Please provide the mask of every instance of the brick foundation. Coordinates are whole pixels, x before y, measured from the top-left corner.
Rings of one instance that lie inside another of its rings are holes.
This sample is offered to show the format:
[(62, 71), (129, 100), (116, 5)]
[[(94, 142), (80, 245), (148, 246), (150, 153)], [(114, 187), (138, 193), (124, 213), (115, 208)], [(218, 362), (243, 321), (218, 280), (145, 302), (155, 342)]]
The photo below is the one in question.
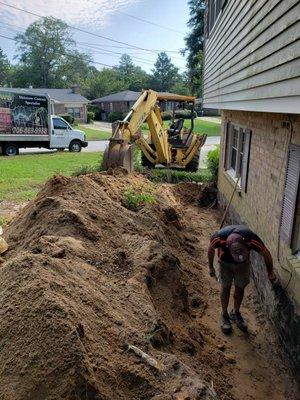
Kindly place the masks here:
[[(280, 278), (282, 287), (287, 287), (286, 291), (279, 289), (274, 292), (267, 279), (264, 263), (261, 257), (254, 253), (252, 258), (253, 280), (268, 315), (276, 327), (283, 345), (296, 371), (300, 377), (300, 261), (293, 256), (289, 247), (279, 240), (279, 229), (285, 178), (288, 145), (291, 143), (300, 145), (300, 116), (280, 114), (245, 112), (237, 111), (222, 111), (222, 130), (228, 121), (250, 129), (252, 133), (248, 178), (247, 193), (238, 192), (234, 195), (227, 219), (227, 223), (242, 223), (247, 225), (261, 237), (272, 254), (275, 269)], [(218, 183), (220, 205), (225, 207), (233, 191), (234, 183), (225, 171), (221, 159), (220, 163)], [(223, 140), (224, 136), (222, 131), (221, 146), (223, 146)]]

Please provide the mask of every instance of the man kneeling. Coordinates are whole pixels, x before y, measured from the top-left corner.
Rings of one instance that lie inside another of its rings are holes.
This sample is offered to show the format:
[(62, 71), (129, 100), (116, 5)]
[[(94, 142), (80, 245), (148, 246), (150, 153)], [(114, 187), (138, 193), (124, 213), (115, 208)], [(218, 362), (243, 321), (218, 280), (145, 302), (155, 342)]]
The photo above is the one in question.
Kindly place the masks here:
[[(209, 272), (211, 276), (215, 277), (214, 260), (215, 249), (218, 249), (219, 271), (219, 281), (221, 285), (221, 301), (222, 309), (220, 325), (223, 333), (230, 333), (232, 329), (231, 326), (231, 320), (235, 321), (238, 327), (243, 331), (247, 331), (247, 325), (242, 316), (240, 311), (240, 307), (244, 296), (244, 290), (250, 280), (250, 251), (253, 250), (259, 253), (263, 256), (266, 265), (268, 277), (271, 283), (275, 281), (276, 277), (273, 271), (273, 261), (270, 253), (260, 238), (253, 232), (245, 226), (241, 225), (232, 225), (224, 228), (212, 235), (208, 251)], [(228, 307), (230, 295), (230, 291), (233, 280), (235, 285), (234, 298), (234, 310), (228, 315)]]

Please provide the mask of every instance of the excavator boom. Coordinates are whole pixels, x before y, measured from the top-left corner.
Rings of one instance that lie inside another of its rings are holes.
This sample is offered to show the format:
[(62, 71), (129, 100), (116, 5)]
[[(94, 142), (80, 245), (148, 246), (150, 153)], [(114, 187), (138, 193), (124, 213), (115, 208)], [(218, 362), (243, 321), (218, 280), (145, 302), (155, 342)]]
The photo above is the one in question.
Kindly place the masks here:
[[(105, 151), (103, 161), (103, 166), (105, 170), (119, 166), (126, 168), (130, 173), (133, 169), (133, 147), (135, 143), (142, 150), (142, 160), (145, 159), (148, 166), (154, 167), (159, 164), (170, 166), (186, 167), (192, 162), (194, 157), (199, 157), (200, 147), (205, 143), (206, 135), (199, 136), (189, 132), (185, 132), (182, 121), (180, 129), (178, 124), (171, 130), (164, 127), (158, 101), (187, 102), (195, 102), (193, 97), (168, 94), (160, 94), (152, 90), (144, 90), (123, 121), (119, 121), (113, 124), (113, 132), (108, 147)], [(147, 122), (149, 129), (148, 139), (145, 138), (141, 131), (143, 122)]]

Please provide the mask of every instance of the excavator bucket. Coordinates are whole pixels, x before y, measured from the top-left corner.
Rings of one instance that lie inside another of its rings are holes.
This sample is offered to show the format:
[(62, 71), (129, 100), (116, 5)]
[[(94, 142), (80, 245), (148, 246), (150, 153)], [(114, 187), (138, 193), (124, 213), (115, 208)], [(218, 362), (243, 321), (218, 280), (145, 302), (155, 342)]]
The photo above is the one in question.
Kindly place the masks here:
[(111, 140), (108, 146), (104, 152), (102, 166), (104, 170), (108, 170), (110, 168), (122, 167), (128, 171), (128, 172), (132, 172), (134, 167), (133, 162), (133, 155), (134, 145), (129, 143)]

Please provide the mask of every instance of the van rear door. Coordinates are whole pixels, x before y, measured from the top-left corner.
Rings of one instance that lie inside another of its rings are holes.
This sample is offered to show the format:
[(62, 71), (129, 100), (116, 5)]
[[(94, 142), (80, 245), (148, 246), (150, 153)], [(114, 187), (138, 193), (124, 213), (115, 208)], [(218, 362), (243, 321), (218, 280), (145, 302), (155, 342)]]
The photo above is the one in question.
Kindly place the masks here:
[(65, 148), (69, 146), (69, 144), (70, 138), (69, 140), (70, 129), (69, 125), (62, 119), (57, 117), (53, 117), (52, 120), (52, 128), (51, 137), (50, 148)]

